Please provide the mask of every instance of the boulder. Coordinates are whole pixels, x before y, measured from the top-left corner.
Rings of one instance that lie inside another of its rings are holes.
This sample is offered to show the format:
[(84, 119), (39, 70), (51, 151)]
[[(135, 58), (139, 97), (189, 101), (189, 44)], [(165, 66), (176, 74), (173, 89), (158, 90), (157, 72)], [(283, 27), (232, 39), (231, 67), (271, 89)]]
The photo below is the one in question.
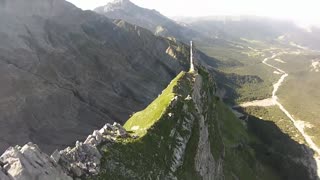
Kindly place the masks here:
[(113, 126), (108, 123), (104, 126), (108, 131), (115, 131), (116, 130), (114, 126)]
[(83, 175), (82, 171), (77, 165), (73, 164), (71, 164), (71, 170), (74, 175), (78, 177), (81, 177)]
[(69, 173), (73, 174), (78, 177), (85, 175), (85, 176), (98, 174), (98, 173), (100, 169), (100, 161), (102, 157), (102, 156), (96, 146), (98, 144), (96, 139), (94, 138), (99, 135), (96, 130), (94, 134), (94, 135), (89, 136), (86, 141), (88, 141), (88, 143), (77, 143), (76, 147), (75, 147), (71, 149), (67, 149), (60, 152), (61, 158), (63, 163), (61, 163), (64, 169), (69, 170)]
[(99, 131), (95, 130), (93, 133), (93, 135), (95, 138), (97, 142), (97, 144), (99, 144), (103, 141), (103, 137), (101, 133)]
[(118, 137), (122, 137), (123, 138), (128, 136), (128, 134), (126, 130), (118, 123), (114, 123), (113, 126), (116, 127), (116, 134)]
[[(13, 147), (9, 148), (0, 158), (2, 162), (7, 162), (7, 164), (1, 172), (0, 175), (1, 179), (25, 180), (36, 180), (40, 179), (53, 180), (72, 180), (72, 178), (65, 173), (59, 165), (54, 162), (51, 158), (40, 150), (36, 144), (28, 143), (21, 148)], [(5, 172), (7, 173), (7, 177), (4, 176)]]

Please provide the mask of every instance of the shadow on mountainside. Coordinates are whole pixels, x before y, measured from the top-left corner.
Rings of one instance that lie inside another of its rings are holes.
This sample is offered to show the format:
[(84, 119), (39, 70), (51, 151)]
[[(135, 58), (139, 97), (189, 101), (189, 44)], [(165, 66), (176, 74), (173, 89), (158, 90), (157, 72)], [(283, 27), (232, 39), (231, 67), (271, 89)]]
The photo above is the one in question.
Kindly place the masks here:
[(297, 180), (318, 179), (316, 170), (317, 166), (315, 159), (313, 158), (314, 152), (312, 149), (303, 144), (300, 144), (294, 140), (287, 134), (283, 132), (274, 122), (267, 120), (263, 120), (257, 117), (248, 114), (242, 109), (236, 109), (240, 112), (244, 114), (246, 118), (245, 120), (247, 125), (248, 131), (258, 137), (260, 141), (254, 141), (249, 145), (255, 150), (256, 158), (263, 163), (273, 168), (279, 174), (282, 179), (291, 180)]
[[(248, 85), (246, 86), (251, 86), (265, 82), (259, 76), (251, 75), (241, 75), (233, 73), (226, 73), (221, 71), (217, 69), (210, 69), (210, 72), (215, 79), (217, 83), (218, 89), (223, 91), (218, 93), (219, 97), (223, 99), (225, 103), (230, 104), (237, 104), (235, 100), (242, 96), (234, 89), (239, 89), (243, 86)], [(264, 97), (263, 98), (260, 97), (262, 100)], [(251, 100), (250, 98), (249, 101)]]

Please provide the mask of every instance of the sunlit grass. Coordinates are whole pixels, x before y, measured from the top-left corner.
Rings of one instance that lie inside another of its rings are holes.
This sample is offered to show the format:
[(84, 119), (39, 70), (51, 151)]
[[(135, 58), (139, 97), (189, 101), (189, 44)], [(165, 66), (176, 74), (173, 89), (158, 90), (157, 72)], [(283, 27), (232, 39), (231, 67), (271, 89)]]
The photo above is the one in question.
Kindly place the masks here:
[(180, 78), (184, 76), (186, 72), (182, 72), (174, 79), (173, 79), (166, 89), (162, 92), (163, 93), (151, 103), (148, 107), (141, 111), (136, 113), (125, 123), (124, 128), (128, 131), (133, 131), (134, 134), (139, 136), (140, 137), (144, 136), (147, 132), (148, 129), (159, 120), (171, 102), (175, 95), (174, 90), (174, 88), (177, 84)]

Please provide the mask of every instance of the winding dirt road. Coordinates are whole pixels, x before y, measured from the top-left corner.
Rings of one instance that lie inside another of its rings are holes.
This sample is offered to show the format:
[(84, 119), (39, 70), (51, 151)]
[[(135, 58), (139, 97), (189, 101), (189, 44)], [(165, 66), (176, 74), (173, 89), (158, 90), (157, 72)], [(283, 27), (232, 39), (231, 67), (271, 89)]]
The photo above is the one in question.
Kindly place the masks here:
[(273, 59), (282, 54), (284, 53), (277, 53), (279, 54), (272, 53), (274, 54), (270, 57), (266, 58), (261, 62), (264, 64), (280, 72), (281, 77), (280, 78), (273, 86), (273, 88), (272, 97), (264, 100), (261, 100), (249, 102), (244, 103), (240, 105), (241, 107), (256, 106), (264, 107), (269, 106), (277, 105), (280, 109), (293, 123), (297, 130), (301, 133), (308, 145), (315, 153), (314, 157), (316, 161), (317, 167), (313, 167), (318, 170), (317, 171), (319, 178), (320, 176), (320, 149), (313, 141), (311, 137), (305, 132), (303, 123), (301, 123), (301, 121), (294, 119), (294, 118), (289, 111), (285, 109), (285, 107), (277, 100), (279, 99), (276, 94), (278, 90), (284, 81), (289, 75), (288, 73), (287, 73), (283, 70), (268, 63), (268, 61)]

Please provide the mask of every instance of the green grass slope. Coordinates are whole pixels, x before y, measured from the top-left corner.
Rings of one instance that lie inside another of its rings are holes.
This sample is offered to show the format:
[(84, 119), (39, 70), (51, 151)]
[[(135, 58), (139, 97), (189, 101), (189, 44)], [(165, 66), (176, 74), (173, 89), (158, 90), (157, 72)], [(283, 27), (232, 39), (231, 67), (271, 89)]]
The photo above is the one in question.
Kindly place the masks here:
[[(96, 180), (113, 179), (119, 180), (124, 179), (132, 180), (139, 179), (179, 179), (183, 180), (212, 179), (279, 179), (277, 174), (270, 168), (264, 165), (258, 161), (254, 150), (250, 145), (255, 138), (248, 134), (244, 126), (233, 114), (228, 107), (215, 96), (215, 83), (212, 78), (206, 71), (199, 69), (199, 74), (195, 73), (180, 73), (169, 85), (158, 98), (153, 101), (146, 109), (135, 114), (125, 123), (125, 128), (133, 135), (138, 135), (138, 138), (130, 138), (118, 139), (113, 143), (108, 143), (101, 146), (101, 151), (103, 155), (101, 170), (100, 174), (92, 179)], [(204, 153), (207, 158), (202, 159)], [(209, 151), (200, 151), (206, 149)], [(204, 140), (207, 136), (208, 140)]]
[(147, 132), (148, 129), (157, 121), (161, 118), (166, 111), (167, 107), (169, 106), (175, 95), (174, 90), (174, 88), (177, 84), (179, 79), (185, 75), (185, 72), (181, 72), (176, 78), (172, 80), (168, 87), (163, 91), (161, 95), (157, 98), (145, 109), (141, 111), (136, 113), (125, 123), (124, 128), (128, 131), (134, 131), (134, 134), (138, 135), (139, 137), (144, 136)]
[[(191, 119), (192, 114), (182, 113), (188, 111), (195, 112), (192, 102), (184, 100), (191, 91), (191, 84), (193, 75), (182, 72), (176, 77), (157, 99), (156, 99), (144, 110), (133, 115), (124, 126), (128, 130), (133, 134), (141, 135), (138, 139), (132, 139), (130, 138), (121, 140), (117, 143), (113, 144), (104, 151), (104, 159), (103, 164), (105, 169), (103, 173), (95, 179), (154, 179), (158, 178), (163, 179), (169, 179), (171, 170), (170, 166), (173, 160), (173, 149), (177, 141), (174, 130), (179, 132), (181, 136), (190, 138), (190, 135), (193, 130), (185, 129), (182, 128), (182, 124), (188, 124), (193, 127), (193, 121), (190, 122), (185, 119)], [(130, 130), (135, 126), (142, 127), (135, 131)], [(173, 102), (171, 101), (176, 96), (179, 98)], [(190, 169), (188, 166), (184, 168)]]

